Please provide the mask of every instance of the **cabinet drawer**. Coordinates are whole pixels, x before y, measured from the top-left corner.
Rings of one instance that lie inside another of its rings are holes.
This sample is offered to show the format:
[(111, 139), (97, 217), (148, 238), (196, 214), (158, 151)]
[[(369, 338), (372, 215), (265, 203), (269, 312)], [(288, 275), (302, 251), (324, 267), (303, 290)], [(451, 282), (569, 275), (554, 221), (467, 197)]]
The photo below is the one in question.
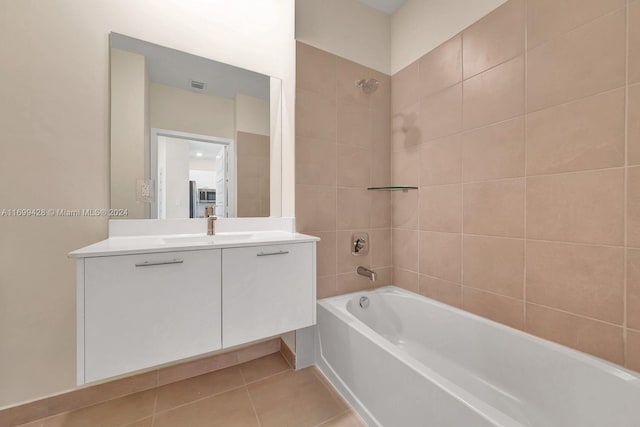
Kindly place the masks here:
[(275, 335), (284, 332), (309, 326), (314, 323), (313, 297), (315, 290), (314, 248), (312, 243), (298, 243), (300, 244), (274, 245), (244, 248), (223, 249), (222, 261), (223, 269), (223, 346), (228, 347)]
[(221, 250), (203, 250), (89, 258), (85, 262), (84, 320), (85, 383), (221, 349)]

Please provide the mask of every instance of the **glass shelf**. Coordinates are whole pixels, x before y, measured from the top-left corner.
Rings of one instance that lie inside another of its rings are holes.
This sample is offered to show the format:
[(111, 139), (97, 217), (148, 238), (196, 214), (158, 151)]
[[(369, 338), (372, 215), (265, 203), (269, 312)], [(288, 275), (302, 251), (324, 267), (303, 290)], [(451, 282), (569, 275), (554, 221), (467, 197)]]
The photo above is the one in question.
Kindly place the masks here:
[(388, 186), (384, 187), (369, 187), (368, 190), (383, 191), (401, 191), (406, 192), (410, 190), (418, 190), (418, 187), (406, 186)]

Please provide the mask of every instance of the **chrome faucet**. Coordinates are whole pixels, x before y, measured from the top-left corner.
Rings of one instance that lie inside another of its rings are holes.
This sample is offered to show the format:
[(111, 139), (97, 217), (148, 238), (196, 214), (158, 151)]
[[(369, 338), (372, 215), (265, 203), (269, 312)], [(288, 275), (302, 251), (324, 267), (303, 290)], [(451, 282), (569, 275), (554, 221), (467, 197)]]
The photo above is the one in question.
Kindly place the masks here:
[(205, 210), (205, 215), (207, 218), (207, 235), (212, 236), (216, 235), (215, 234), (215, 220), (216, 222), (217, 218), (215, 215), (215, 207), (206, 207)]
[(376, 281), (377, 275), (375, 272), (367, 268), (360, 266), (358, 267), (357, 268), (357, 274), (366, 277), (370, 278), (371, 281)]

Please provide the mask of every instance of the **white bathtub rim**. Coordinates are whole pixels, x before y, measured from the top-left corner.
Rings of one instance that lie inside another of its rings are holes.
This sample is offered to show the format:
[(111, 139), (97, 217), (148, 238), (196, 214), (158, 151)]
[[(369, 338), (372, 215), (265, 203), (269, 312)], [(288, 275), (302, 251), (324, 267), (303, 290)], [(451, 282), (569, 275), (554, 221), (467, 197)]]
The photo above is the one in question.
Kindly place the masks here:
[[(543, 346), (552, 351), (559, 352), (566, 356), (602, 370), (623, 380), (635, 387), (640, 388), (640, 374), (609, 361), (534, 335), (475, 314), (395, 286), (390, 285), (370, 290), (350, 293), (318, 300), (318, 304), (340, 315), (341, 319), (352, 325), (362, 325), (368, 332), (379, 336), (376, 332), (347, 311), (346, 302), (354, 297), (380, 293), (391, 293), (401, 297), (422, 300), (439, 307), (487, 325), (493, 326), (512, 335), (518, 335), (525, 339)], [(384, 342), (393, 347), (400, 350), (384, 338), (380, 337)]]
[[(372, 291), (362, 291), (335, 297), (327, 298), (318, 302), (322, 307), (333, 314), (380, 347), (401, 363), (406, 365), (418, 375), (426, 377), (437, 387), (484, 419), (497, 426), (524, 427), (522, 423), (507, 415), (441, 375), (415, 358), (410, 354), (387, 340), (348, 312), (345, 305), (343, 310), (339, 309), (332, 304), (324, 304), (324, 300), (331, 300), (335, 303), (341, 300), (348, 300), (347, 296), (369, 295)], [(324, 358), (321, 346), (318, 351), (322, 360), (340, 382), (344, 384), (337, 373), (332, 369), (330, 363)], [(399, 288), (388, 286), (377, 290), (399, 290)], [(348, 387), (344, 385), (350, 394), (357, 399)], [(318, 330), (318, 338), (320, 341), (320, 334)], [(358, 404), (366, 409), (362, 403)]]

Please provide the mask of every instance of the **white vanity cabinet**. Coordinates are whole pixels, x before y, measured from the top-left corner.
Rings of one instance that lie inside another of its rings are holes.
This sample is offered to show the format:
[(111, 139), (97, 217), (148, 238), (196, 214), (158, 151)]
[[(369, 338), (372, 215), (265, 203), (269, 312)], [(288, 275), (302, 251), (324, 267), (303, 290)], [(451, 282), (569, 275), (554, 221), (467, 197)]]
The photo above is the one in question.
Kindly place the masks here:
[(84, 262), (84, 310), (83, 314), (84, 360), (84, 372), (77, 373), (85, 379), (81, 383), (97, 380), (221, 349), (221, 250), (209, 250), (156, 253), (86, 258)]
[(310, 273), (314, 268), (314, 243), (293, 244), (223, 249), (222, 261), (223, 283), (222, 301), (223, 309), (223, 347), (229, 347), (315, 324), (315, 293), (314, 278)]
[(274, 336), (315, 324), (316, 284), (316, 237), (274, 231), (261, 233), (231, 233), (212, 236), (176, 236), (111, 238), (70, 253), (77, 258), (77, 384), (82, 384), (129, 373)]

